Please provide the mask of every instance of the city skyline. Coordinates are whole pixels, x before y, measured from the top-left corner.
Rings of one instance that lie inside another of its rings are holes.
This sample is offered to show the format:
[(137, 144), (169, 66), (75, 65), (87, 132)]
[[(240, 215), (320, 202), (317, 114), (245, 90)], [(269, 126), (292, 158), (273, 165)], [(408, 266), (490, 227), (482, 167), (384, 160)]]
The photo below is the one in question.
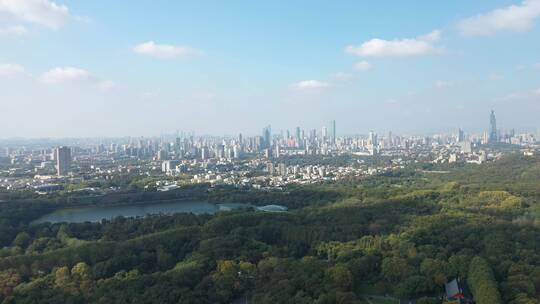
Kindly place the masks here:
[[(319, 136), (327, 139), (330, 143), (335, 144), (337, 138), (342, 137), (355, 137), (362, 136), (369, 137), (373, 134), (382, 133), (394, 134), (400, 136), (428, 136), (455, 135), (459, 138), (464, 138), (465, 134), (469, 136), (484, 136), (492, 142), (498, 140), (498, 138), (504, 134), (512, 134), (522, 133), (540, 137), (540, 128), (534, 129), (517, 129), (511, 126), (507, 126), (498, 129), (495, 115), (495, 111), (491, 110), (489, 117), (489, 126), (477, 132), (464, 129), (460, 127), (450, 129), (439, 132), (413, 133), (402, 133), (397, 130), (380, 130), (370, 129), (363, 132), (345, 133), (341, 133), (337, 132), (337, 124), (335, 119), (331, 120), (327, 125), (322, 124), (319, 128), (307, 128), (299, 126), (291, 128), (280, 129), (272, 133), (272, 125), (268, 125), (262, 128), (262, 139), (264, 143), (268, 143), (273, 137), (292, 138), (297, 138), (304, 137), (307, 133), (310, 136)], [(20, 137), (4, 138), (0, 138), (0, 143), (4, 142), (23, 140), (57, 140), (61, 142), (62, 140), (83, 139), (111, 139), (130, 138), (134, 139), (141, 138), (149, 138), (174, 139), (194, 137), (203, 138), (207, 137), (228, 138), (238, 138), (241, 142), (243, 136), (258, 136), (256, 130), (250, 130), (247, 132), (240, 132), (236, 134), (199, 134), (194, 131), (184, 131), (176, 130), (175, 132), (165, 133), (147, 136), (132, 136), (128, 135), (120, 136), (107, 136), (85, 137), (78, 136), (70, 137), (53, 137), (31, 138)]]
[(0, 303), (43, 303), (330, 304), (450, 304), (540, 304), (540, 291), (540, 0), (427, 1), (289, 0), (124, 1), (86, 0), (0, 0)]
[(538, 18), (540, 14), (540, 0), (502, 0), (473, 3), (464, 0), (445, 4), (416, 1), (405, 3), (385, 1), (370, 4), (344, 1), (338, 5), (322, 1), (257, 3), (238, 1), (227, 3), (133, 3), (126, 9), (123, 3), (87, 2), (71, 0), (0, 1), (0, 81), (2, 117), (0, 121), (0, 138), (152, 136), (177, 130), (194, 131), (198, 134), (255, 134), (263, 125), (272, 125), (274, 130), (292, 130), (299, 125), (307, 129), (319, 128), (333, 120), (338, 122), (338, 134), (367, 133), (371, 130), (426, 134), (462, 129), (468, 132), (486, 131), (485, 109), (494, 109), (504, 128), (533, 131), (538, 130), (537, 115), (540, 111), (540, 50)]

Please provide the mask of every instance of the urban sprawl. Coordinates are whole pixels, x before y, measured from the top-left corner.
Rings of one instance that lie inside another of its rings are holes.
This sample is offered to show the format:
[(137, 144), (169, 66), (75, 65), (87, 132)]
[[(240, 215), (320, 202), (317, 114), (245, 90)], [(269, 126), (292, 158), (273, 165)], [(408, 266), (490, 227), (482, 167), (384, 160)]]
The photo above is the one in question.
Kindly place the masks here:
[(66, 140), (62, 142), (50, 140), (30, 141), (5, 141), (0, 143), (3, 147), (0, 153), (0, 188), (15, 191), (34, 191), (43, 195), (57, 191), (82, 191), (107, 192), (119, 190), (115, 185), (100, 189), (100, 181), (109, 181), (122, 176), (136, 176), (151, 177), (144, 187), (162, 191), (168, 191), (189, 184), (205, 183), (213, 186), (224, 185), (262, 189), (278, 189), (289, 184), (307, 184), (386, 173), (403, 168), (410, 163), (474, 163), (478, 164), (498, 158), (508, 151), (518, 151), (526, 155), (536, 154), (540, 147), (540, 134), (523, 133), (518, 135), (512, 130), (504, 132), (497, 128), (495, 115), (492, 110), (489, 122), (489, 129), (482, 134), (467, 134), (459, 128), (456, 133), (427, 136), (405, 136), (395, 135), (390, 132), (384, 135), (373, 132), (363, 136), (336, 136), (336, 120), (318, 130), (304, 130), (298, 127), (292, 132), (288, 130), (282, 131), (278, 134), (273, 133), (270, 126), (264, 127), (260, 136), (245, 137), (241, 134), (235, 137), (214, 137), (183, 134), (159, 138), (79, 139)]

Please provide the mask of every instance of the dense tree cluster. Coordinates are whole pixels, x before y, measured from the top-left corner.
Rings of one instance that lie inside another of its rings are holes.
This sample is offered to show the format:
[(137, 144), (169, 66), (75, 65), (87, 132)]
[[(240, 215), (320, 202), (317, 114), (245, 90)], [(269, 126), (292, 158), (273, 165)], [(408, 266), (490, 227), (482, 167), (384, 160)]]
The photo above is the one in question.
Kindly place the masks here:
[[(418, 303), (441, 303), (445, 284), (456, 277), (466, 283), (477, 303), (533, 304), (540, 298), (540, 210), (537, 200), (540, 196), (540, 159), (511, 157), (484, 166), (450, 168), (450, 173), (437, 175), (415, 170), (360, 180), (267, 192), (223, 188), (219, 189), (197, 188), (163, 197), (158, 194), (133, 192), (116, 196), (122, 203), (139, 199), (152, 201), (185, 197), (192, 193), (217, 201), (251, 202), (255, 204), (280, 203), (291, 207), (290, 213), (270, 213), (242, 210), (206, 215), (180, 214), (139, 218), (118, 218), (95, 223), (30, 224), (31, 220), (47, 211), (66, 204), (63, 197), (57, 202), (46, 201), (16, 200), (0, 206), (1, 245), (0, 254), (0, 303), (232, 303), (248, 298), (254, 303), (365, 303), (366, 298), (379, 297), (388, 301), (395, 299), (416, 299)], [(115, 198), (107, 197), (97, 203), (95, 198), (77, 198), (77, 203), (108, 204)]]

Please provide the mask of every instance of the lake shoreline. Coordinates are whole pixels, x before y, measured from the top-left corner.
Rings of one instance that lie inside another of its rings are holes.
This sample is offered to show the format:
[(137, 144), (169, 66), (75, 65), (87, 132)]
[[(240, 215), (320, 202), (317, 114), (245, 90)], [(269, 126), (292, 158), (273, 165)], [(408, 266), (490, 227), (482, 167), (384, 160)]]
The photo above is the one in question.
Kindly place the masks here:
[(78, 206), (80, 207), (72, 206), (57, 209), (42, 216), (30, 223), (33, 225), (44, 223), (65, 223), (99, 222), (104, 219), (111, 220), (117, 217), (137, 218), (152, 215), (170, 215), (178, 213), (208, 214), (212, 215), (224, 211), (230, 211), (240, 209), (253, 209), (257, 211), (270, 212), (285, 212), (289, 210), (286, 207), (278, 205), (255, 206), (249, 203), (228, 203), (210, 202), (206, 200), (197, 200), (173, 199), (148, 202), (141, 202), (94, 206), (90, 205)]

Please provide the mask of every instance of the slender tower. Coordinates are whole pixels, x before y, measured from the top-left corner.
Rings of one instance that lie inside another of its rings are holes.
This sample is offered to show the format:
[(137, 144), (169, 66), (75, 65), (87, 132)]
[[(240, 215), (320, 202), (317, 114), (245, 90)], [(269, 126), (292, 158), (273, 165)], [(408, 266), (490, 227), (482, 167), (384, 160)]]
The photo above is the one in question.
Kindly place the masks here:
[(331, 143), (334, 144), (336, 143), (336, 122), (337, 121), (333, 120), (331, 122)]
[(498, 138), (496, 122), (496, 118), (493, 110), (491, 111), (490, 120), (490, 125), (489, 142), (492, 143), (498, 142)]

